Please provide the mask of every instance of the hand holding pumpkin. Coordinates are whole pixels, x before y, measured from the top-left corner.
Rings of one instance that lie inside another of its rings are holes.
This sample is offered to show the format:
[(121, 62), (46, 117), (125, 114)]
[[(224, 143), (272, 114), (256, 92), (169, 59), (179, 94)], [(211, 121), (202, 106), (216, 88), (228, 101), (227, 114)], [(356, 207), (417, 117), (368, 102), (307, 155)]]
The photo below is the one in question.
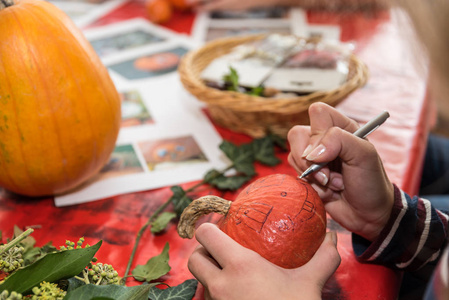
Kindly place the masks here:
[(271, 263), (255, 252), (240, 245), (213, 224), (205, 223), (198, 227), (196, 234), (196, 238), (201, 245), (194, 252), (190, 257), (188, 266), (193, 275), (201, 282), (205, 289), (205, 299), (242, 299), (242, 295), (247, 299), (321, 299), (321, 290), (327, 280), (336, 270), (340, 262), (340, 257), (337, 251), (335, 233), (328, 233), (320, 247), (310, 261), (301, 267), (294, 269), (285, 269)]
[(364, 237), (369, 240), (373, 240), (377, 237), (389, 218), (393, 203), (393, 186), (386, 175), (381, 161), (373, 145), (366, 140), (351, 135), (358, 127), (356, 122), (346, 117), (330, 106), (322, 103), (316, 103), (309, 107), (310, 126), (296, 126), (289, 131), (288, 138), (291, 148), (289, 162), (296, 170), (300, 174), (309, 167), (312, 163), (333, 162), (326, 167), (315, 173), (308, 176), (307, 179), (318, 193), (325, 205), (326, 210), (332, 217), (336, 221), (347, 229)]

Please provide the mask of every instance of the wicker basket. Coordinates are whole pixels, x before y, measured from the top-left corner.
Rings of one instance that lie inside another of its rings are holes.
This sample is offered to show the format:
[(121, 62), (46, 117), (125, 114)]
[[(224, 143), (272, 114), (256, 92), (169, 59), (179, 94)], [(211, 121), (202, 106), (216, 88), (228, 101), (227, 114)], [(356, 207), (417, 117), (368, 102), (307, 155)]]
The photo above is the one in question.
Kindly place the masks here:
[(209, 87), (200, 79), (201, 72), (215, 58), (230, 52), (232, 48), (240, 44), (262, 39), (265, 35), (223, 38), (210, 42), (198, 50), (191, 51), (183, 57), (178, 69), (182, 83), (187, 90), (201, 101), (206, 103), (211, 116), (219, 125), (237, 132), (244, 133), (254, 137), (261, 137), (271, 133), (285, 137), (292, 126), (299, 124), (309, 124), (307, 109), (314, 102), (324, 102), (334, 107), (352, 92), (366, 83), (368, 76), (368, 68), (354, 55), (350, 56), (349, 72), (347, 81), (337, 89), (323, 92), (315, 92), (307, 95), (290, 98), (267, 98), (249, 95), (232, 91), (224, 91)]

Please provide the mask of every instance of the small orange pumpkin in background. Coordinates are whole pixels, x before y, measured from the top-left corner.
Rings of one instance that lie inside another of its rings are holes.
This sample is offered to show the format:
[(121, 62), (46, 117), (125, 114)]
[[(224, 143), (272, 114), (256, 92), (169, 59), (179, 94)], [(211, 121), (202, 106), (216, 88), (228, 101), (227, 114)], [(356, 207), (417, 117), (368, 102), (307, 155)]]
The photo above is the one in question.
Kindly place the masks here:
[(153, 23), (160, 24), (168, 22), (171, 18), (173, 14), (173, 8), (171, 3), (167, 0), (145, 0), (145, 5), (147, 12), (147, 13), (149, 20), (153, 22)]
[(324, 239), (326, 231), (326, 216), (323, 204), (315, 190), (306, 182), (298, 178), (283, 174), (274, 174), (259, 179), (244, 189), (233, 202), (214, 196), (205, 196), (195, 200), (185, 209), (181, 216), (178, 226), (178, 234), (184, 238), (192, 238), (194, 234), (195, 224), (199, 217), (205, 214), (213, 212), (225, 215), (218, 223), (220, 229), (242, 245), (257, 252), (263, 257), (275, 264), (284, 268), (297, 268), (310, 260), (321, 244)]
[(3, 0), (0, 12), (0, 112), (0, 186), (16, 193), (31, 196), (53, 195), (63, 193), (78, 186), (99, 171), (108, 160), (115, 146), (120, 124), (120, 97), (105, 67), (87, 40), (66, 14), (47, 1), (29, 0)]

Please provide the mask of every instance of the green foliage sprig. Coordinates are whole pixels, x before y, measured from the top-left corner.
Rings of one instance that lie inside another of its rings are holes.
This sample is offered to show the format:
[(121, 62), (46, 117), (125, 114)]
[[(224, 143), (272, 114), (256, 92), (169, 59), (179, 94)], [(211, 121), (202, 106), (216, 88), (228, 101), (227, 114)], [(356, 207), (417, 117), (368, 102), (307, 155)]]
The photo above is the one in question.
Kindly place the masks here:
[[(152, 233), (160, 233), (169, 225), (172, 220), (178, 218), (193, 199), (189, 195), (202, 185), (208, 185), (220, 190), (236, 190), (256, 175), (255, 166), (256, 162), (271, 166), (277, 165), (280, 161), (275, 155), (275, 145), (285, 149), (285, 140), (272, 135), (238, 146), (225, 140), (219, 147), (232, 163), (223, 170), (211, 170), (205, 174), (203, 180), (186, 190), (179, 186), (171, 186), (172, 196), (151, 215), (146, 223), (139, 231), (124, 276), (121, 280), (112, 265), (101, 263), (94, 257), (101, 245), (102, 241), (92, 246), (86, 244), (83, 248), (84, 238), (80, 238), (76, 243), (69, 241), (58, 249), (49, 243), (41, 247), (35, 247), (36, 241), (31, 236), (33, 229), (22, 231), (15, 225), (14, 230), (14, 237), (4, 245), (0, 245), (0, 274), (4, 279), (0, 283), (0, 300), (29, 299), (41, 300), (46, 299), (72, 299), (155, 300), (191, 299), (195, 294), (198, 282), (194, 279), (187, 280), (177, 286), (160, 289), (155, 286), (165, 283), (153, 282), (170, 272), (168, 242), (160, 254), (149, 259), (145, 265), (137, 265), (131, 275), (128, 275), (142, 234), (150, 225)], [(129, 287), (125, 286), (127, 276), (132, 276), (143, 283), (139, 286)], [(173, 205), (173, 211), (166, 211), (169, 205)]]
[[(220, 190), (229, 190), (234, 191), (250, 180), (256, 175), (255, 166), (255, 161), (265, 165), (272, 166), (279, 164), (280, 160), (276, 157), (275, 152), (276, 146), (283, 150), (287, 150), (286, 141), (278, 136), (274, 135), (268, 135), (262, 138), (256, 139), (248, 143), (240, 145), (236, 145), (227, 141), (223, 141), (219, 147), (232, 163), (223, 170), (220, 171), (215, 169), (208, 171), (200, 182), (186, 190), (179, 186), (171, 186), (172, 196), (153, 213), (139, 231), (136, 237), (133, 249), (129, 259), (123, 280), (123, 285), (128, 275), (143, 232), (151, 225), (152, 233), (158, 233), (163, 231), (172, 219), (179, 218), (183, 211), (193, 200), (189, 195), (198, 188), (206, 184)], [(171, 203), (175, 212), (163, 212)], [(234, 175), (226, 175), (231, 171), (235, 171)]]

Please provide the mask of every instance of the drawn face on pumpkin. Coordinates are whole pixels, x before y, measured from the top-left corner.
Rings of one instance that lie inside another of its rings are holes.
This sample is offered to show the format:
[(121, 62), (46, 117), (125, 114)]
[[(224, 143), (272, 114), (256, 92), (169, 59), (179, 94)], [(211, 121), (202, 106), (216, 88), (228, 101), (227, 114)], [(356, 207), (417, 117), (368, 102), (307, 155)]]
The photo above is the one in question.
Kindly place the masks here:
[[(297, 183), (304, 188), (298, 189), (292, 189), (292, 185), (285, 182), (288, 176), (284, 175), (275, 182), (270, 176), (257, 181), (247, 187), (235, 201), (238, 201), (241, 195), (255, 199), (252, 201), (245, 201), (239, 208), (235, 216), (237, 225), (241, 224), (259, 233), (262, 231), (263, 227), (269, 219), (271, 214), (278, 220), (277, 224), (278, 230), (283, 231), (293, 230), (295, 226), (299, 223), (305, 222), (315, 215), (315, 206), (314, 199), (309, 199), (309, 192), (310, 187), (297, 178)], [(286, 203), (291, 201), (298, 202), (293, 205), (283, 205), (282, 201)], [(280, 204), (273, 203), (274, 198)]]

